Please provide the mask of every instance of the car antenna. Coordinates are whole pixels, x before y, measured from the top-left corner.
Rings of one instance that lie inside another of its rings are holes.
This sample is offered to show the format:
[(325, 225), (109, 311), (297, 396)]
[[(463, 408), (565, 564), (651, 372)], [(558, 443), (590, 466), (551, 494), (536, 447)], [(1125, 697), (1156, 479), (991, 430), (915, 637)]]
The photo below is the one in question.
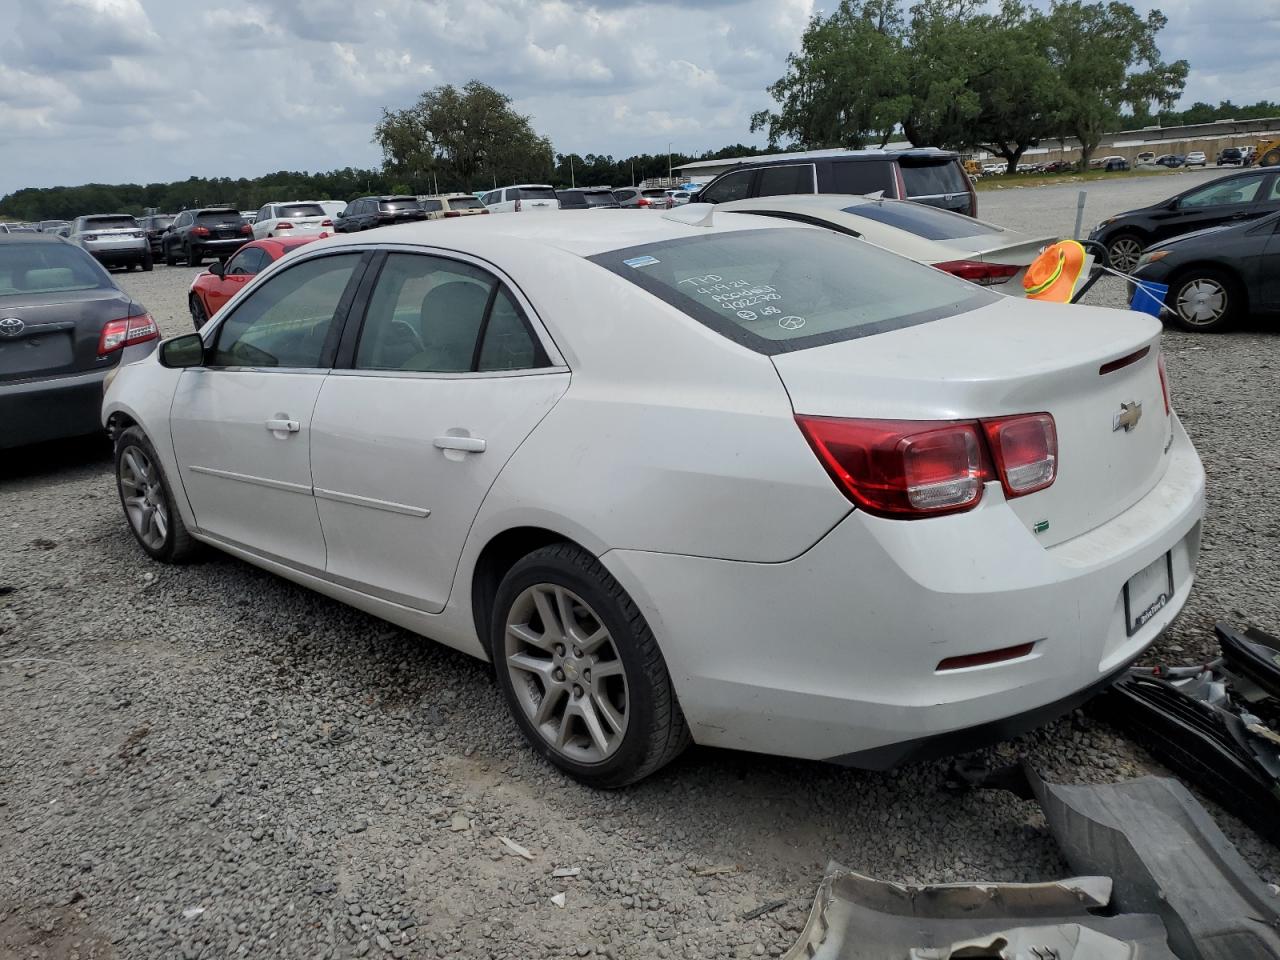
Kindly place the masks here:
[(714, 203), (691, 203), (670, 209), (662, 216), (666, 219), (698, 227), (713, 227), (713, 219)]
[(884, 198), (884, 191), (882, 189), (870, 193), (864, 194), (864, 198), (873, 201), (882, 201)]

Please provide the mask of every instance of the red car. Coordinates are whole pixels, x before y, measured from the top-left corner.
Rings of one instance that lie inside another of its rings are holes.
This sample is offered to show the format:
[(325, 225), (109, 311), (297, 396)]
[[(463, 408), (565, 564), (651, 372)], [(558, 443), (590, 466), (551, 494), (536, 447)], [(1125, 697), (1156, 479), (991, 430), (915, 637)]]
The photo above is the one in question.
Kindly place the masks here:
[(258, 273), (293, 249), (329, 235), (325, 234), (261, 239), (243, 245), (225, 262), (216, 262), (194, 279), (189, 292), (189, 308), (195, 327), (198, 331), (221, 307)]

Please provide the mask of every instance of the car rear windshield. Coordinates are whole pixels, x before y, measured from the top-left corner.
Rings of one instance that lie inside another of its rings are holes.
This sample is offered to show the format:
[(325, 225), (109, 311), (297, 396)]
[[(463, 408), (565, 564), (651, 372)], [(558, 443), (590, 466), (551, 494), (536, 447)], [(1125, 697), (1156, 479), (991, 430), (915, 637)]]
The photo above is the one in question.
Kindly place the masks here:
[(649, 292), (721, 334), (760, 353), (773, 354), (871, 335), (951, 316), (994, 301), (996, 296), (971, 284), (850, 237), (825, 230), (780, 228), (745, 230), (678, 239), (612, 251), (589, 259)]
[(319, 216), (324, 216), (324, 209), (318, 204), (295, 204), (276, 207), (276, 218), (297, 218)]
[(238, 211), (229, 210), (225, 211), (202, 211), (196, 215), (195, 222), (204, 225), (217, 225), (234, 224), (239, 225), (244, 221)]
[(113, 287), (111, 280), (89, 255), (78, 248), (62, 243), (7, 243), (0, 246), (0, 298), (38, 294), (77, 291)]
[(424, 212), (437, 212), (442, 211), (443, 207), (442, 201), (433, 199), (428, 199), (419, 202)]
[(519, 189), (519, 198), (522, 200), (553, 200), (557, 199), (556, 191), (550, 187), (524, 187)]
[(378, 202), (380, 211), (387, 211), (392, 212), (406, 210), (421, 210), (421, 205), (416, 198), (408, 197), (403, 198), (394, 198)]
[(580, 192), (572, 191), (558, 191), (557, 196), (562, 209), (586, 208), (588, 205), (585, 195)]
[(451, 210), (479, 209), (485, 206), (477, 197), (471, 196), (469, 197), (456, 197), (447, 198), (448, 205)]
[(666, 198), (666, 193), (664, 189), (655, 189), (645, 189), (641, 191), (642, 195), (647, 198)]
[(138, 229), (138, 222), (132, 216), (94, 216), (85, 218), (84, 229), (100, 230), (117, 229)]
[(586, 204), (591, 207), (602, 206), (617, 206), (618, 202), (611, 191), (593, 191), (582, 194), (586, 200)]
[(947, 160), (925, 162), (902, 160), (901, 167), (907, 198), (967, 192), (968, 183), (960, 167), (954, 160)]
[(1003, 233), (1000, 228), (981, 223), (971, 218), (935, 207), (908, 201), (890, 201), (857, 204), (846, 208), (844, 212), (901, 229), (923, 238), (931, 240), (946, 240)]

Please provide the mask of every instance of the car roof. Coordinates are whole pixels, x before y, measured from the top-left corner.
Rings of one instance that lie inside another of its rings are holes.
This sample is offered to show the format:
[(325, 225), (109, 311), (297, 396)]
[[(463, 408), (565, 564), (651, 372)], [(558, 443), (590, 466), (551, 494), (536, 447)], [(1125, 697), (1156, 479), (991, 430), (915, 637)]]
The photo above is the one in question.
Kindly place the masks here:
[(519, 184), (510, 184), (497, 189), (510, 189), (529, 188), (552, 189), (551, 185), (542, 183), (523, 183)]
[[(321, 241), (326, 247), (378, 243), (440, 246), (483, 255), (486, 245), (495, 240), (527, 241), (533, 248), (553, 247), (584, 257), (645, 244), (754, 229), (817, 229), (788, 221), (745, 215), (715, 217), (712, 205), (688, 204), (661, 215), (638, 216), (632, 211), (601, 208), (586, 223), (579, 213), (554, 211), (519, 215), (463, 218), (451, 221), (423, 221), (381, 228), (372, 233), (343, 234)], [(711, 226), (691, 225), (711, 213)]]

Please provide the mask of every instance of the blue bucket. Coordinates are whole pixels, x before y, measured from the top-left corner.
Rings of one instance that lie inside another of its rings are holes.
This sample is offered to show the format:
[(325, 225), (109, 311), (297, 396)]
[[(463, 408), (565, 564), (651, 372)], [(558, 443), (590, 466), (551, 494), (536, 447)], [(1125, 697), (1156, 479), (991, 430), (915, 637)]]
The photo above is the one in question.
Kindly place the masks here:
[(1149, 314), (1159, 319), (1164, 308), (1164, 301), (1169, 289), (1168, 285), (1147, 281), (1140, 281), (1134, 280), (1130, 306), (1133, 310)]

